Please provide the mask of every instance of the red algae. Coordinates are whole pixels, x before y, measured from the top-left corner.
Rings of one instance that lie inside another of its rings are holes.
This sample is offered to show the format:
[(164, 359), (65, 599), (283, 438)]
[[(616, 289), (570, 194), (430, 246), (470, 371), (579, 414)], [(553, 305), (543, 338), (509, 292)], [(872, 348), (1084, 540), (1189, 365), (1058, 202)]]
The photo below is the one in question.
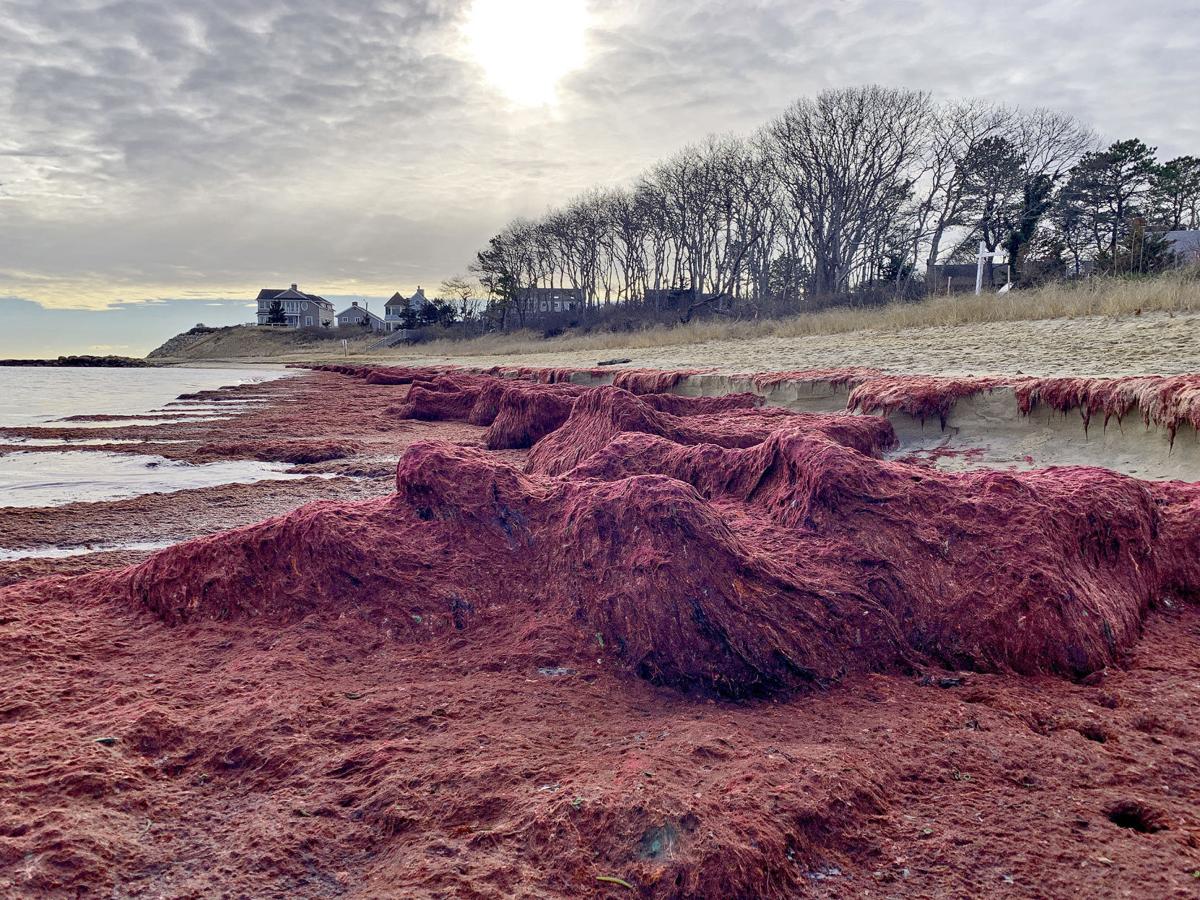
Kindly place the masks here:
[(484, 374), (507, 378), (529, 380), (545, 384), (569, 383), (577, 376), (592, 378), (604, 377), (610, 374), (609, 370), (594, 368), (513, 366), (495, 366), (485, 370)]
[[(896, 442), (885, 417), (762, 409), (760, 397), (680, 398), (675, 372), (592, 389), (569, 383), (579, 370), (466, 373), (332, 366), (298, 390), (327, 390), (331, 379), (358, 378), (345, 394), (359, 430), (334, 441), (330, 423), (301, 404), (239, 416), (234, 434), (199, 447), (212, 453), (361, 452), (391, 442), (401, 454), (392, 495), (361, 501), (321, 500), (257, 523), (179, 544), (124, 568), (0, 588), (0, 678), (23, 689), (0, 703), (5, 775), (0, 782), (0, 893), (297, 896), (793, 897), (1123, 893), (1186, 894), (1200, 865), (1200, 799), (1190, 761), (1200, 690), (1200, 485), (1144, 482), (1095, 467), (951, 474), (881, 458)], [(1188, 383), (1023, 389), (1032, 379), (900, 379), (860, 374), (850, 407), (944, 418), (957, 398), (1012, 385), (1027, 413), (1037, 404), (1148, 411), (1153, 421), (1190, 420)], [(404, 398), (405, 415), (456, 424), (396, 422), (394, 402)], [(464, 445), (467, 436), (531, 453)]]
[(661, 435), (681, 444), (707, 443), (725, 447), (743, 447), (759, 443), (779, 427), (808, 427), (839, 436), (866, 450), (889, 448), (895, 442), (891, 426), (881, 418), (793, 413), (782, 409), (734, 408), (706, 415), (677, 416), (659, 411), (641, 398), (616, 387), (601, 387), (590, 390), (578, 400), (564, 425), (535, 445), (529, 457), (529, 471), (541, 474), (562, 474), (602, 448), (621, 432), (637, 432)]
[[(1086, 428), (1095, 416), (1120, 421), (1136, 409), (1147, 426), (1152, 424), (1167, 430), (1172, 439), (1180, 426), (1187, 424), (1200, 431), (1200, 375), (1132, 376), (1112, 379), (1092, 378), (1040, 378), (1028, 376), (939, 376), (889, 375), (869, 367), (764, 372), (730, 377), (746, 379), (762, 392), (787, 384), (825, 383), (851, 389), (846, 408), (855, 412), (889, 414), (899, 412), (924, 422), (935, 418), (944, 425), (957, 400), (1003, 387), (1015, 392), (1020, 411), (1028, 415), (1038, 404), (1063, 412), (1078, 410)], [(656, 394), (674, 398), (670, 392), (692, 376), (707, 374), (711, 370), (686, 370), (664, 371), (637, 369), (510, 367), (496, 366), (484, 374), (547, 384), (563, 384), (581, 376), (584, 380), (611, 379), (612, 384), (636, 394)], [(454, 367), (384, 367), (333, 365), (313, 365), (313, 369), (369, 378), (376, 372), (380, 383), (418, 383), (427, 388), (441, 376), (451, 375), (452, 381), (440, 383), (443, 390), (453, 383)], [(485, 383), (489, 380), (460, 370), (456, 376)], [(672, 412), (664, 404), (661, 400), (657, 407)], [(471, 424), (490, 424), (490, 419)]]
[(662, 393), (672, 390), (688, 377), (708, 371), (703, 369), (666, 371), (639, 369), (623, 369), (617, 371), (613, 378), (612, 385), (635, 394), (643, 394)]
[[(792, 416), (766, 419), (773, 431), (745, 447), (684, 443), (648, 430), (665, 419), (619, 388), (599, 388), (578, 400), (572, 418), (590, 425), (595, 413), (579, 409), (597, 397), (610, 429), (564, 427), (536, 446), (529, 470), (565, 472), (560, 478), (526, 475), (478, 450), (434, 443), (413, 445), (401, 460), (394, 499), (357, 504), (317, 503), (267, 523), (168, 549), (114, 580), (108, 591), (152, 609), (168, 623), (250, 617), (287, 621), (353, 597), (358, 611), (385, 616), (392, 597), (409, 596), (412, 613), (448, 628), (455, 604), (512, 617), (511, 605), (586, 622), (619, 650), (633, 671), (659, 683), (742, 696), (837, 679), (847, 672), (892, 670), (902, 660), (927, 659), (949, 667), (1082, 676), (1114, 662), (1138, 635), (1145, 611), (1169, 586), (1183, 596), (1200, 589), (1195, 564), (1182, 549), (1198, 547), (1199, 524), (1182, 515), (1162, 516), (1160, 495), (1192, 506), (1191, 488), (1148, 485), (1104, 470), (1080, 468), (1028, 473), (943, 474), (874, 458), (837, 440), (881, 442), (866, 418)], [(494, 573), (497, 595), (471, 576), (485, 566)]]
[(1113, 417), (1119, 422), (1136, 409), (1146, 425), (1154, 424), (1167, 430), (1172, 441), (1181, 425), (1186, 424), (1200, 431), (1200, 375), (1131, 377), (1115, 379), (1067, 378), (1038, 379), (1014, 385), (1021, 410), (1027, 414), (1039, 404), (1064, 412), (1078, 408), (1086, 429), (1095, 416), (1102, 416), (1105, 426)]
[(750, 393), (737, 393), (714, 397), (693, 397), (664, 393), (641, 395), (641, 400), (658, 411), (678, 416), (709, 415), (737, 409), (750, 409), (762, 407), (765, 401), (763, 397)]
[[(485, 437), (485, 445), (491, 450), (528, 448), (563, 424), (570, 415), (576, 399), (585, 389), (572, 384), (513, 384), (504, 389), (495, 405), (496, 411)], [(492, 396), (484, 397), (482, 390), (467, 420), (474, 423), (482, 420), (491, 409)], [(482, 405), (486, 408), (482, 411), (478, 408)]]
[(389, 411), (397, 417), (431, 421), (456, 420), (465, 422), (478, 398), (479, 387), (468, 387), (456, 388), (440, 383), (435, 385), (414, 384), (410, 388), (404, 401)]
[(838, 386), (854, 387), (869, 379), (883, 374), (880, 370), (863, 367), (844, 367), (846, 368), (779, 371), (759, 373), (749, 376), (758, 389), (766, 389), (788, 383), (804, 383), (823, 382)]
[(196, 459), (217, 458), (234, 458), (302, 464), (330, 461), (352, 457), (363, 451), (363, 445), (352, 441), (334, 440), (313, 440), (303, 441), (282, 439), (284, 440), (261, 440), (230, 442), (214, 442), (201, 445), (193, 452)]
[(1013, 384), (1011, 379), (991, 377), (879, 376), (864, 380), (851, 390), (846, 407), (855, 412), (888, 414), (902, 412), (922, 422), (936, 418), (944, 429), (952, 407), (959, 399)]

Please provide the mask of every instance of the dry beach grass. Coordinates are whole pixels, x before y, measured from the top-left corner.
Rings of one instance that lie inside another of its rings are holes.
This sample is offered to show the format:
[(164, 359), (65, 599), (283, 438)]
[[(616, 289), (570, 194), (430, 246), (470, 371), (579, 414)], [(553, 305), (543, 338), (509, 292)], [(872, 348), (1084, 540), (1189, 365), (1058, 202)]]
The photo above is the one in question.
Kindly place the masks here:
[(449, 355), (456, 356), (552, 353), (565, 351), (663, 347), (712, 341), (777, 337), (786, 338), (874, 330), (884, 332), (923, 327), (941, 327), (992, 322), (1131, 315), (1137, 313), (1160, 312), (1176, 313), (1200, 311), (1200, 273), (1190, 270), (1142, 280), (1090, 279), (1072, 283), (1059, 282), (1033, 290), (1002, 295), (941, 295), (916, 303), (898, 303), (879, 308), (836, 308), (779, 319), (739, 320), (709, 319), (671, 327), (655, 327), (639, 331), (573, 335), (547, 340), (528, 332), (489, 336), (468, 341), (433, 341), (419, 347), (421, 355)]
[[(1200, 369), (1195, 337), (1200, 325), (1200, 278), (1194, 270), (1139, 280), (1095, 279), (1003, 295), (954, 295), (880, 308), (838, 308), (780, 319), (695, 321), (688, 324), (637, 331), (570, 334), (546, 340), (531, 332), (492, 335), (467, 341), (439, 341), (372, 351), (369, 339), (351, 343), (347, 359), (354, 362), (455, 363), (473, 367), (500, 364), (593, 366), (603, 358), (630, 358), (634, 365), (663, 368), (711, 367), (732, 372), (865, 365), (900, 373), (953, 374), (1020, 371), (1044, 375), (1107, 375), (1186, 372)], [(211, 336), (168, 362), (301, 362), (345, 359), (338, 341), (300, 344), (289, 336), (246, 328)]]

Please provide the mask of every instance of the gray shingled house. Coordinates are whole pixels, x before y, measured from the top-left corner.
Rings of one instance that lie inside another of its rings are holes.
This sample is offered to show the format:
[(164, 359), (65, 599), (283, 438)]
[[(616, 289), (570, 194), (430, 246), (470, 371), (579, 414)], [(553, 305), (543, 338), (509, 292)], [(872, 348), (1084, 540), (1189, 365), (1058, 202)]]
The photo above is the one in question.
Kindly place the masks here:
[(288, 289), (261, 289), (257, 298), (257, 324), (262, 325), (273, 324), (268, 321), (272, 305), (277, 301), (282, 304), (286, 327), (295, 328), (322, 326), (332, 326), (334, 319), (334, 309), (331, 302), (319, 296), (303, 293), (294, 282)]
[(1200, 263), (1200, 230), (1177, 230), (1165, 232), (1165, 238), (1178, 263), (1184, 265), (1194, 263)]
[(406, 298), (397, 291), (385, 304), (385, 329), (391, 332), (404, 330), (403, 317), (406, 309), (411, 309), (414, 314), (419, 314), (421, 310), (428, 302), (423, 289), (419, 286), (416, 291), (410, 298)]
[(336, 315), (337, 328), (367, 328), (375, 332), (383, 332), (386, 328), (384, 319), (371, 312), (364, 306), (360, 306), (357, 301), (353, 301), (351, 306)]

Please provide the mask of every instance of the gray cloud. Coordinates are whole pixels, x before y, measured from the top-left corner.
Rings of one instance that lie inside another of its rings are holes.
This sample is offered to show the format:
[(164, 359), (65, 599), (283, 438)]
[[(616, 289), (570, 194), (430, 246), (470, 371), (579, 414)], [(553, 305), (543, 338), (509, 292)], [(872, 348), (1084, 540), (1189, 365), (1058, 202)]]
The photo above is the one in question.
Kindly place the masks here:
[(1200, 151), (1200, 31), (1192, 0), (1160, 0), (1131, 13), (1120, 0), (1017, 0), (992, 13), (956, 0), (746, 0), (592, 0), (587, 63), (562, 81), (557, 109), (512, 109), (460, 52), (457, 27), (470, 0), (24, 0), (0, 0), (0, 291), (52, 305), (162, 296), (239, 296), (267, 283), (298, 281), (332, 294), (430, 285), (464, 267), (478, 245), (514, 214), (531, 214), (593, 183), (621, 181), (682, 144), (713, 132), (751, 131), (796, 98), (829, 87), (872, 82), (1063, 109), (1094, 124), (1107, 139), (1139, 135), (1166, 156)]

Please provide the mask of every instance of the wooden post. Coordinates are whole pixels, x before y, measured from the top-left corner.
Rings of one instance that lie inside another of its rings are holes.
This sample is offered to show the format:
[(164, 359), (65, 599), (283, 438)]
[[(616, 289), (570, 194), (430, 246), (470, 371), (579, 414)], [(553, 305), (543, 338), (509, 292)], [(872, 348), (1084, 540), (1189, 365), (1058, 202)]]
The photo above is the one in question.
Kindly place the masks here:
[(987, 252), (985, 242), (981, 240), (979, 244), (977, 258), (977, 275), (975, 293), (978, 297), (982, 291), (982, 280), (984, 260), (989, 257), (994, 257), (998, 255), (998, 252)]

